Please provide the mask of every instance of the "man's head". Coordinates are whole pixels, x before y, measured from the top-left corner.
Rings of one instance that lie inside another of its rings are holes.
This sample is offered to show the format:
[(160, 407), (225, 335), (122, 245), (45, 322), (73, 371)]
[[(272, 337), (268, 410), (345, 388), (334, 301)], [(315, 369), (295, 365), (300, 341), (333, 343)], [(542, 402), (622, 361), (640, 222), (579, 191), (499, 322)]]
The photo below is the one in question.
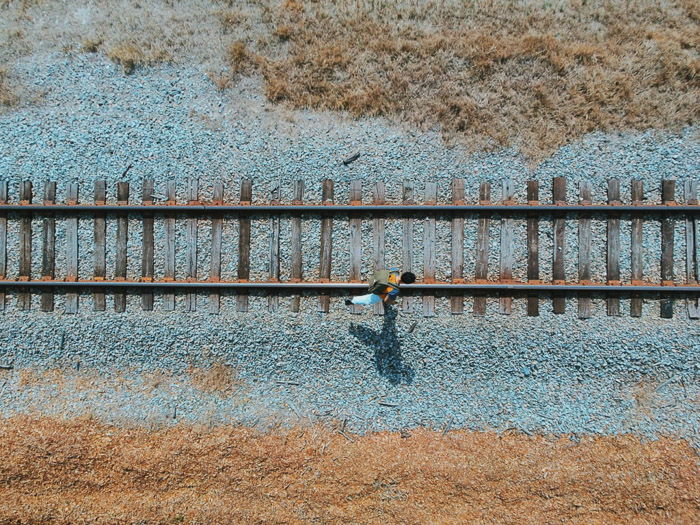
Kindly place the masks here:
[(410, 284), (415, 282), (416, 278), (415, 274), (411, 272), (405, 272), (401, 275), (400, 280), (400, 282), (404, 284)]

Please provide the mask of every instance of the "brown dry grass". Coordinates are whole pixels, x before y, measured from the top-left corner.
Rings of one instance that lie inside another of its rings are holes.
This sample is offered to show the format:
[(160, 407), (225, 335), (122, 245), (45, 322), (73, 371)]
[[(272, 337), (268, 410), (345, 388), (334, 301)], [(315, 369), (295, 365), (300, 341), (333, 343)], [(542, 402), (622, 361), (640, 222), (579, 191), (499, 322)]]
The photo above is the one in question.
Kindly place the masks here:
[[(107, 52), (107, 57), (121, 65), (125, 74), (131, 74), (137, 66), (147, 65), (156, 63), (169, 61), (171, 58), (167, 52), (162, 49), (150, 47), (145, 49), (134, 42), (125, 42), (110, 48)], [(90, 48), (85, 51), (91, 52)]]
[(228, 49), (228, 57), (232, 72), (235, 74), (249, 72), (254, 64), (256, 63), (256, 57), (248, 49), (245, 43), (239, 40), (231, 44)]
[(34, 6), (41, 5), (45, 0), (2, 0), (0, 3), (0, 7), (5, 8), (13, 4), (17, 6), (22, 10), (25, 10), (29, 8)]
[[(330, 13), (323, 3), (286, 1), (273, 17), (271, 34), (257, 60), (265, 80), (268, 99), (295, 107), (347, 111), (356, 116), (392, 116), (426, 128), (438, 127), (448, 136), (477, 148), (514, 144), (536, 160), (589, 132), (657, 128), (677, 130), (700, 120), (700, 23), (696, 1), (663, 2), (656, 5), (643, 2), (564, 2), (560, 11), (531, 2), (479, 2), (461, 9), (443, 8), (436, 1), (422, 11), (389, 7), (381, 12), (365, 9)], [(234, 70), (240, 70), (241, 54), (234, 55)], [(273, 51), (276, 43), (283, 46), (284, 52)]]
[(223, 394), (229, 392), (236, 386), (240, 384), (232, 367), (219, 363), (214, 363), (211, 367), (207, 368), (189, 367), (188, 373), (194, 387), (204, 392), (209, 393)]
[(268, 99), (296, 108), (342, 110), (356, 116), (383, 116), (425, 128), (441, 129), (448, 141), (459, 141), (475, 149), (511, 144), (536, 160), (590, 132), (653, 129), (675, 130), (700, 122), (700, 9), (698, 0), (635, 0), (534, 2), (530, 0), (396, 0), (283, 1), (277, 0), (185, 0), (176, 3), (169, 0), (115, 0), (85, 7), (79, 0), (52, 1), (0, 1), (0, 63), (11, 67), (14, 60), (38, 51), (74, 48), (76, 42), (84, 42), (83, 50), (104, 52), (130, 72), (140, 65), (172, 59), (175, 63), (202, 65), (219, 89), (227, 89), (239, 76), (260, 71)]
[(4, 69), (0, 69), (0, 108), (3, 106), (8, 107), (17, 105), (19, 102), (19, 98), (16, 94), (13, 88), (11, 87), (7, 77), (7, 71)]
[(152, 431), (104, 426), (90, 420), (70, 421), (19, 419), (4, 420), (0, 428), (0, 521), (4, 523), (411, 523), (561, 523), (609, 524), (618, 523), (697, 523), (700, 518), (700, 473), (697, 454), (685, 443), (668, 439), (642, 444), (634, 437), (587, 438), (577, 445), (565, 438), (460, 432), (446, 434), (415, 429), (405, 439), (395, 432), (353, 437), (352, 443), (330, 429), (308, 428), (262, 434), (247, 428), (222, 427), (210, 429), (181, 427)]
[(96, 38), (87, 38), (83, 40), (81, 46), (81, 50), (90, 53), (94, 53), (98, 51), (103, 43), (102, 39)]

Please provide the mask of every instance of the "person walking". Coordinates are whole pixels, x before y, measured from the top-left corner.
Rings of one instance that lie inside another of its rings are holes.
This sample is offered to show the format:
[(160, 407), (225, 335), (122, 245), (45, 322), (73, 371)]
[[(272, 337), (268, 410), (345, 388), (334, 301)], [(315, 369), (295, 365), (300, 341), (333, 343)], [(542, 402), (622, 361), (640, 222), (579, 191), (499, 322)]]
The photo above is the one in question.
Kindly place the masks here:
[(372, 305), (381, 302), (388, 304), (393, 303), (399, 294), (399, 288), (400, 284), (410, 284), (416, 281), (416, 275), (410, 272), (399, 273), (397, 268), (379, 270), (374, 273), (369, 283), (368, 294), (353, 297), (345, 300), (345, 305)]

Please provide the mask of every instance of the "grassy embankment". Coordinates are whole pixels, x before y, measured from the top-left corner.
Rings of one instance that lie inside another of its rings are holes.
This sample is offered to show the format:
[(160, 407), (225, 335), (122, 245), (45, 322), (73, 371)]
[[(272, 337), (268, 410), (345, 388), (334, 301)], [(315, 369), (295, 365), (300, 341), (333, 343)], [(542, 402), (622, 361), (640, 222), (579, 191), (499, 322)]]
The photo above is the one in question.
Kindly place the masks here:
[[(302, 1), (218, 2), (200, 0), (172, 3), (113, 2), (95, 8), (78, 23), (75, 6), (68, 2), (63, 7), (39, 0), (5, 2), (7, 51), (0, 53), (0, 64), (30, 49), (62, 48), (67, 52), (102, 52), (132, 73), (138, 66), (163, 61), (204, 64), (215, 84), (225, 90), (242, 74), (261, 75), (267, 99), (290, 107), (345, 111), (355, 116), (383, 116), (424, 128), (440, 129), (448, 140), (463, 143), (474, 149), (512, 145), (537, 160), (592, 131), (663, 129), (675, 130), (700, 121), (700, 7), (693, 0), (587, 2), (583, 0), (546, 3), (511, 1), (440, 2)], [(39, 33), (28, 21), (40, 18), (50, 26)]]

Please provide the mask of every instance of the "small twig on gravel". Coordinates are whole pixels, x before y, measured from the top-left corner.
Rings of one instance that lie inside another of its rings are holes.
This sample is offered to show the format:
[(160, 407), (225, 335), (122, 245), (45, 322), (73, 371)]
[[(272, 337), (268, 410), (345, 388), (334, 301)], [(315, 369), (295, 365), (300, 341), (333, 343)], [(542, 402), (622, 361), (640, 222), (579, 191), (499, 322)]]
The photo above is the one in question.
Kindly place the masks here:
[(354, 440), (342, 430), (337, 431), (350, 442), (354, 442)]
[(444, 429), (443, 430), (443, 435), (445, 435), (451, 430), (454, 420), (452, 416), (451, 416), (447, 422)]
[(0, 369), (7, 370), (15, 369), (13, 368), (15, 367), (11, 364), (0, 364)]
[(450, 417), (448, 421), (446, 423), (444, 427), (442, 432), (442, 436), (445, 436), (450, 429), (452, 425), (453, 419), (453, 417)]
[(299, 412), (293, 403), (290, 401), (289, 403), (288, 401), (288, 406), (292, 409), (299, 419), (303, 419), (302, 418)]
[(409, 334), (413, 332), (417, 325), (417, 321), (414, 321), (409, 328), (408, 327), (407, 333), (410, 333)]
[(360, 152), (355, 153), (349, 157), (348, 157), (342, 161), (343, 165), (348, 165), (353, 162), (357, 160), (360, 156)]
[(675, 407), (678, 405), (675, 403), (672, 403), (658, 407), (656, 408), (660, 410), (662, 409), (666, 409), (671, 407)]
[(292, 381), (278, 380), (276, 381), (274, 381), (278, 384), (289, 385), (296, 386), (300, 386), (300, 383)]
[(379, 401), (378, 404), (382, 406), (391, 407), (397, 407), (400, 405), (383, 401)]
[(177, 417), (177, 408), (176, 404), (173, 408), (173, 415), (172, 417), (174, 421)]
[(133, 164), (129, 164), (122, 174), (121, 176), (122, 178), (125, 177), (130, 170), (132, 168)]
[(672, 382), (679, 377), (677, 376), (679, 375), (674, 375), (676, 376), (672, 376), (660, 384), (655, 390), (656, 391), (658, 391), (665, 387), (668, 384)]

